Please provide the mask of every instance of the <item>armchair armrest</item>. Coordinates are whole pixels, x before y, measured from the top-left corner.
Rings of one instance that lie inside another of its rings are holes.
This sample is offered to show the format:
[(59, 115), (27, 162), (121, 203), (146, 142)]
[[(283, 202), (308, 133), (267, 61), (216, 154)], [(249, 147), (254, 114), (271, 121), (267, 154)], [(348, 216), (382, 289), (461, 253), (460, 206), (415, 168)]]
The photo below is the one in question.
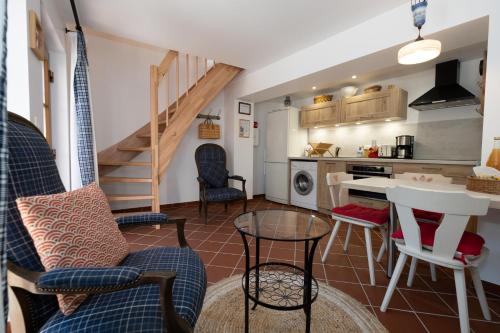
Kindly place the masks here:
[(162, 213), (139, 213), (137, 214), (133, 214), (120, 216), (115, 219), (119, 227), (122, 227), (127, 225), (144, 224), (150, 225), (165, 224), (176, 224), (178, 240), (180, 247), (189, 247), (184, 232), (184, 226), (187, 218), (181, 217), (170, 217), (166, 214)]
[(36, 287), (42, 291), (57, 291), (58, 293), (69, 292), (71, 293), (77, 291), (87, 293), (91, 293), (96, 290), (117, 290), (125, 288), (131, 284), (136, 284), (138, 280), (142, 277), (142, 273), (140, 269), (133, 267), (119, 266), (117, 267), (85, 268), (61, 268), (46, 272), (41, 274), (36, 282)]
[(198, 176), (197, 179), (198, 183), (199, 181), (200, 186), (205, 187), (207, 187), (208, 184), (202, 177)]
[[(176, 313), (173, 303), (173, 285), (177, 273), (170, 271), (142, 271), (136, 268), (130, 267), (92, 268), (70, 268), (58, 269), (48, 272), (37, 272), (27, 270), (8, 261), (7, 266), (8, 270), (7, 281), (17, 299), (26, 300), (20, 303), (27, 304), (25, 293), (50, 295), (65, 294), (98, 294), (133, 288), (145, 284), (160, 284), (160, 304), (167, 320), (164, 320), (165, 330), (171, 332), (193, 332), (186, 321)], [(29, 324), (29, 315), (32, 310), (30, 306), (21, 306), (21, 317), (17, 320), (24, 320), (25, 326)], [(100, 276), (96, 278), (100, 273), (107, 276)]]
[(163, 213), (141, 212), (143, 213), (135, 213), (123, 215), (119, 216), (115, 218), (116, 221), (119, 226), (125, 225), (138, 224), (148, 224), (155, 225), (159, 224), (168, 223), (168, 215)]
[(242, 176), (234, 175), (232, 176), (228, 176), (228, 179), (232, 179), (234, 180), (241, 181), (242, 183), (242, 190), (245, 194), (246, 192), (246, 187), (245, 189), (246, 182), (246, 178), (245, 180)]

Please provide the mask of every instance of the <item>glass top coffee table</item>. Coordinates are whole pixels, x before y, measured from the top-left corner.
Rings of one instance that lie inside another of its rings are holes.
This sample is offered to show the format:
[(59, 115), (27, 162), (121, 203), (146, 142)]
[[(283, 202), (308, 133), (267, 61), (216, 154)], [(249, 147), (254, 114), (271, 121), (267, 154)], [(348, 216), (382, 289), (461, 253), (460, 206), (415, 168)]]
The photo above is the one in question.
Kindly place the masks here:
[[(242, 283), (245, 296), (245, 332), (248, 332), (249, 316), (249, 303), (251, 299), (254, 304), (252, 309), (259, 305), (273, 309), (286, 311), (291, 310), (303, 309), (306, 316), (306, 332), (310, 332), (311, 314), (311, 305), (316, 300), (318, 293), (318, 283), (312, 275), (312, 269), (314, 254), (318, 243), (321, 238), (330, 233), (331, 227), (326, 221), (314, 215), (294, 211), (278, 210), (267, 210), (244, 213), (238, 216), (234, 221), (235, 226), (242, 236), (245, 250), (246, 263)], [(260, 263), (260, 239), (273, 241), (294, 242), (304, 242), (304, 268), (281, 262), (270, 262)], [(250, 267), (250, 250), (248, 237), (255, 238), (255, 265)]]

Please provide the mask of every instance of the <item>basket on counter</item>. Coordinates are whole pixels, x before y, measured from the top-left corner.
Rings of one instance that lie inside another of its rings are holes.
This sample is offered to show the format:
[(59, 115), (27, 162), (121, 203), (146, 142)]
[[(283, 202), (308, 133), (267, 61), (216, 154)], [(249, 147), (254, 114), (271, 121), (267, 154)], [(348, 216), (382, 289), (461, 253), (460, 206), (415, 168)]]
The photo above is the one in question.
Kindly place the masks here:
[(314, 96), (314, 104), (317, 104), (332, 101), (333, 97), (333, 95), (317, 95), (319, 96)]
[(467, 190), (478, 192), (491, 194), (500, 195), (500, 180), (481, 178), (469, 176), (467, 177), (466, 186)]
[(206, 119), (203, 123), (199, 124), (198, 130), (199, 138), (202, 139), (220, 139), (220, 125), (216, 124), (215, 125), (211, 119)]

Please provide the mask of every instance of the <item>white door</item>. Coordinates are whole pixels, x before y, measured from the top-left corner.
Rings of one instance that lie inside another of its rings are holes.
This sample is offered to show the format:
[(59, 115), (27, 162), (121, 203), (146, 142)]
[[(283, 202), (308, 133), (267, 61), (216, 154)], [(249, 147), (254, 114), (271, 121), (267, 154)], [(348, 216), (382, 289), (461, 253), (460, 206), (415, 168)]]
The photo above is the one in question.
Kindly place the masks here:
[(266, 199), (269, 200), (279, 202), (284, 204), (288, 203), (288, 163), (265, 163), (265, 189)]
[(281, 110), (279, 111), (273, 111), (268, 113), (267, 118), (266, 147), (266, 162), (288, 162), (288, 110)]

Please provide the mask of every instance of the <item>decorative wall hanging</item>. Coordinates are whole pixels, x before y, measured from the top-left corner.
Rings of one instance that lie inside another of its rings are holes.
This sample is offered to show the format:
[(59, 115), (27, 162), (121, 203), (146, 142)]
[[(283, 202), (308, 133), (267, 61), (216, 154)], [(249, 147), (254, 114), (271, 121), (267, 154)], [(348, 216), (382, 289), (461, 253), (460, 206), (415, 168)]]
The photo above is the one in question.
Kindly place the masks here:
[(239, 121), (239, 137), (245, 138), (249, 138), (250, 136), (250, 122), (249, 120), (241, 119)]
[(427, 39), (423, 39), (421, 36), (421, 29), (426, 21), (426, 9), (428, 4), (427, 0), (418, 0), (414, 1), (412, 0), (411, 5), (411, 9), (413, 13), (414, 24), (418, 29), (418, 36), (415, 41), (401, 48), (398, 52), (398, 62), (403, 65), (418, 64), (431, 60), (439, 56), (441, 49), (441, 42), (437, 40)]
[(238, 112), (241, 114), (247, 115), (251, 115), (251, 104), (243, 102), (239, 102)]

